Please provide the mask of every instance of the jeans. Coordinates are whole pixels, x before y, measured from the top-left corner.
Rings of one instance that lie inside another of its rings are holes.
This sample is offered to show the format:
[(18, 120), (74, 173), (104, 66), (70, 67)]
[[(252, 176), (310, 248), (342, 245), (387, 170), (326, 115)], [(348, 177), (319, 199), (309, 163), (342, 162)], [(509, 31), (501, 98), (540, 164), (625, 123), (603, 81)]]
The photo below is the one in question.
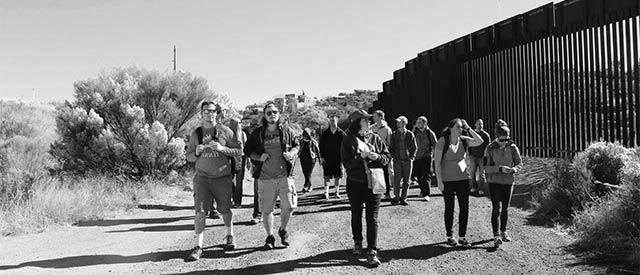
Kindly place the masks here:
[[(483, 185), (486, 181), (486, 176), (483, 170), (482, 166), (483, 162), (483, 158), (471, 157), (468, 159), (470, 160), (469, 165), (469, 174), (471, 178), (470, 177), (471, 188), (474, 189), (478, 190), (483, 188)], [(479, 181), (476, 179), (479, 178)]]
[(362, 233), (362, 213), (363, 203), (365, 206), (365, 211), (366, 229), (368, 249), (377, 250), (378, 221), (377, 221), (381, 198), (381, 195), (377, 194), (373, 194), (372, 190), (368, 188), (367, 182), (360, 182), (352, 180), (348, 178), (346, 187), (347, 191), (347, 195), (349, 200), (351, 213), (351, 223), (353, 238), (355, 242), (362, 242), (363, 238)]
[(431, 175), (431, 167), (432, 159), (431, 156), (417, 159), (413, 162), (413, 170), (415, 172), (420, 189), (421, 196), (426, 196), (430, 195)]
[[(394, 190), (395, 200), (399, 199), (404, 200), (407, 198), (407, 193), (409, 185), (411, 174), (412, 166), (413, 164), (411, 160), (406, 160), (394, 159), (393, 163), (394, 169)], [(402, 187), (399, 186), (402, 180)]]
[(308, 158), (302, 157), (301, 159), (300, 157), (300, 162), (302, 170), (305, 180), (304, 187), (310, 189), (311, 189), (311, 175), (315, 166), (315, 159)]
[(262, 217), (262, 215), (259, 209), (259, 200), (258, 193), (259, 195), (258, 188), (258, 179), (254, 179), (253, 187), (254, 191), (254, 207), (252, 217), (254, 218), (258, 218)]
[(459, 237), (465, 237), (466, 233), (468, 219), (469, 205), (469, 192), (470, 194), (468, 180), (460, 180), (462, 181), (444, 182), (443, 181), (444, 187), (443, 195), (445, 204), (445, 210), (444, 214), (445, 226), (447, 237), (452, 237), (453, 233), (452, 229), (453, 225), (455, 197), (457, 197), (459, 205)]
[(243, 189), (243, 182), (245, 174), (246, 161), (246, 157), (242, 156), (242, 168), (235, 174), (235, 178), (234, 182), (235, 184), (233, 187), (233, 200), (234, 204), (239, 205), (242, 203)]
[(506, 232), (506, 228), (508, 217), (508, 208), (512, 196), (513, 188), (513, 184), (507, 184), (489, 183), (490, 195), (492, 203), (492, 211), (491, 222), (494, 236), (499, 236), (498, 228), (502, 232)]
[(390, 164), (383, 166), (383, 168), (385, 179), (386, 191), (385, 195), (389, 195), (391, 190), (392, 174), (392, 163), (388, 163)]

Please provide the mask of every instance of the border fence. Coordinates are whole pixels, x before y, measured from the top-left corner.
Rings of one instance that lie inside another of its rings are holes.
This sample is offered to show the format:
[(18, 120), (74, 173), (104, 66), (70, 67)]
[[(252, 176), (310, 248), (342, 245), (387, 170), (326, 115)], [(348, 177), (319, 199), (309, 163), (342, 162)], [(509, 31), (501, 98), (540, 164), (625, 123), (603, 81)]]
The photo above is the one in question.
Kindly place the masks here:
[(390, 120), (402, 114), (413, 120), (422, 114), (426, 116), (432, 129), (438, 133), (454, 117), (466, 118), (471, 126), (476, 118), (483, 118), (487, 130), (491, 134), (494, 123), (501, 117), (509, 124), (514, 138), (525, 155), (543, 157), (570, 157), (596, 140), (617, 141), (630, 148), (640, 144), (640, 62), (638, 39), (640, 35), (640, 0), (568, 0), (555, 4), (551, 3), (521, 14), (421, 53), (405, 63), (405, 67), (394, 72), (393, 79), (383, 83), (383, 90), (371, 109), (383, 109)]

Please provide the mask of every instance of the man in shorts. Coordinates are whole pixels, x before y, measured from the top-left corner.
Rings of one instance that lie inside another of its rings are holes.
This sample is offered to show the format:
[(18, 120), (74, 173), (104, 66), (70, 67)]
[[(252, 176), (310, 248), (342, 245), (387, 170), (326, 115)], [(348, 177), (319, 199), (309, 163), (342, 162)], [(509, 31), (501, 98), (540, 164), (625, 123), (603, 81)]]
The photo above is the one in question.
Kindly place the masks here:
[(274, 207), (278, 197), (280, 198), (281, 220), (281, 225), (278, 231), (282, 243), (285, 247), (289, 246), (289, 237), (287, 226), (293, 211), (297, 206), (297, 195), (293, 179), (293, 170), (295, 161), (299, 148), (295, 135), (291, 129), (281, 124), (279, 110), (275, 105), (270, 103), (265, 106), (263, 110), (264, 115), (261, 126), (252, 132), (248, 139), (244, 151), (245, 155), (249, 156), (256, 164), (253, 177), (258, 180), (258, 196), (260, 209), (263, 219), (263, 223), (267, 236), (264, 247), (267, 251), (275, 247), (275, 238), (273, 234)]
[(333, 179), (335, 188), (335, 197), (339, 200), (341, 197), (339, 192), (340, 178), (342, 178), (342, 164), (340, 152), (341, 144), (343, 139), (346, 135), (345, 132), (338, 127), (338, 122), (339, 118), (336, 114), (329, 117), (329, 126), (321, 135), (319, 143), (321, 159), (325, 184), (325, 199), (329, 199), (329, 190), (332, 178)]
[(217, 203), (217, 207), (222, 216), (226, 231), (224, 249), (229, 250), (235, 249), (231, 208), (232, 188), (232, 176), (231, 157), (242, 156), (242, 150), (238, 148), (231, 148), (229, 141), (234, 137), (231, 129), (217, 122), (218, 111), (214, 102), (206, 101), (201, 104), (201, 125), (191, 135), (186, 153), (187, 160), (195, 163), (194, 191), (195, 231), (196, 246), (191, 250), (185, 260), (190, 261), (198, 260), (202, 256), (206, 212), (211, 210), (214, 198)]

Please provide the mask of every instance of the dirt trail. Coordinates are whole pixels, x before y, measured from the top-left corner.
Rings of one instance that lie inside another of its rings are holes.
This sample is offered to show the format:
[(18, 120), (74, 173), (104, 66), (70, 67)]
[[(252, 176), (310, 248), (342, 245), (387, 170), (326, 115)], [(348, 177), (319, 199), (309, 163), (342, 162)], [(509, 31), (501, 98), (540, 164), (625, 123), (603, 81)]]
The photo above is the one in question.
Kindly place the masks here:
[[(484, 198), (471, 198), (468, 237), (475, 245), (470, 249), (452, 248), (444, 244), (443, 200), (436, 188), (431, 189), (434, 195), (429, 203), (417, 198), (419, 190), (415, 187), (410, 190), (410, 206), (390, 206), (388, 202), (383, 202), (379, 218), (380, 223), (379, 242), (382, 265), (375, 270), (367, 268), (363, 258), (354, 258), (350, 253), (352, 242), (347, 198), (343, 188), (343, 199), (321, 200), (320, 169), (316, 168), (314, 182), (317, 189), (300, 197), (300, 207), (293, 218), (290, 227), (292, 244), (290, 248), (260, 251), (265, 235), (262, 225), (248, 225), (252, 209), (248, 207), (234, 210), (235, 232), (238, 247), (235, 251), (224, 252), (220, 246), (223, 241), (222, 220), (207, 220), (206, 249), (201, 261), (186, 263), (181, 259), (193, 245), (192, 199), (186, 192), (167, 201), (101, 221), (89, 222), (76, 226), (57, 229), (44, 233), (0, 239), (0, 273), (21, 274), (50, 273), (76, 273), (83, 274), (126, 273), (177, 274), (188, 273), (269, 274), (282, 272), (312, 274), (353, 274), (361, 273), (392, 274), (472, 273), (491, 274), (553, 274), (602, 273), (606, 270), (577, 264), (577, 259), (562, 248), (571, 242), (570, 237), (549, 228), (527, 225), (528, 212), (515, 208), (510, 209), (510, 232), (514, 241), (504, 245), (497, 251), (491, 253), (490, 202)], [(251, 180), (245, 182), (245, 205), (252, 203)], [(302, 182), (299, 175), (296, 182), (301, 188)]]

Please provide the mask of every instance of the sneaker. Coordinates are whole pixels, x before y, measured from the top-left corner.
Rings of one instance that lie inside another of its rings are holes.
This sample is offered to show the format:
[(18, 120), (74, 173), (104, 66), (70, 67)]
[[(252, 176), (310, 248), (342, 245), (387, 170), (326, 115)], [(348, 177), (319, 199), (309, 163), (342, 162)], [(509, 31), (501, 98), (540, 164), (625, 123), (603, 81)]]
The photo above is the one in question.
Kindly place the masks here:
[(309, 192), (309, 189), (306, 187), (302, 187), (304, 188), (300, 191), (303, 193), (305, 193)]
[(481, 189), (478, 190), (478, 195), (481, 196), (485, 195), (484, 194), (484, 191)]
[(212, 219), (220, 219), (221, 217), (219, 212), (217, 211), (210, 211), (209, 214), (209, 218)]
[(405, 206), (409, 205), (407, 201), (405, 199), (401, 199), (399, 203), (400, 205)]
[(496, 236), (494, 239), (494, 247), (498, 248), (503, 242), (500, 236)]
[(270, 250), (274, 248), (275, 246), (275, 237), (272, 235), (271, 235), (267, 237), (264, 245), (264, 249), (266, 250)]
[(278, 234), (281, 239), (282, 245), (286, 247), (288, 247), (290, 244), (288, 238), (289, 240), (289, 235), (287, 231), (281, 228), (278, 230)]
[(224, 238), (226, 243), (224, 247), (225, 250), (231, 250), (235, 249), (235, 244), (233, 235), (228, 235)]
[(363, 249), (362, 242), (355, 242), (353, 250), (352, 249), (352, 254), (355, 255), (361, 255), (363, 251)]
[(255, 217), (251, 219), (250, 222), (250, 223), (254, 225), (258, 224), (262, 222), (262, 218), (260, 217)]
[(384, 200), (391, 200), (391, 198), (390, 194), (385, 194), (384, 196)]
[(339, 192), (335, 192), (335, 198), (337, 199), (341, 199), (341, 194), (340, 196)]
[(233, 207), (234, 208), (241, 208), (242, 207), (240, 203), (236, 203), (238, 204), (234, 204)]
[(325, 200), (329, 200), (330, 198), (330, 196), (328, 192), (324, 194), (324, 198)]
[(461, 237), (458, 242), (459, 244), (460, 245), (464, 247), (471, 247), (471, 244), (467, 241), (465, 237)]
[(506, 232), (501, 232), (501, 237), (502, 241), (507, 242), (511, 242), (511, 238), (508, 236)]
[(423, 197), (424, 200), (428, 202), (429, 200), (430, 202), (430, 197), (427, 195)]
[(194, 261), (199, 260), (203, 252), (202, 248), (200, 246), (196, 246), (190, 251), (188, 255), (185, 259), (185, 261)]
[(475, 193), (476, 191), (476, 189), (475, 188), (471, 188), (470, 191), (470, 193)]
[(398, 200), (394, 199), (391, 200), (391, 205), (397, 205), (399, 203)]
[(447, 240), (447, 244), (454, 247), (458, 245), (458, 241), (453, 237), (448, 237)]
[(367, 254), (367, 261), (366, 259), (367, 264), (368, 264), (373, 267), (378, 267), (381, 263), (381, 262), (377, 256), (377, 252), (374, 250), (369, 250)]

